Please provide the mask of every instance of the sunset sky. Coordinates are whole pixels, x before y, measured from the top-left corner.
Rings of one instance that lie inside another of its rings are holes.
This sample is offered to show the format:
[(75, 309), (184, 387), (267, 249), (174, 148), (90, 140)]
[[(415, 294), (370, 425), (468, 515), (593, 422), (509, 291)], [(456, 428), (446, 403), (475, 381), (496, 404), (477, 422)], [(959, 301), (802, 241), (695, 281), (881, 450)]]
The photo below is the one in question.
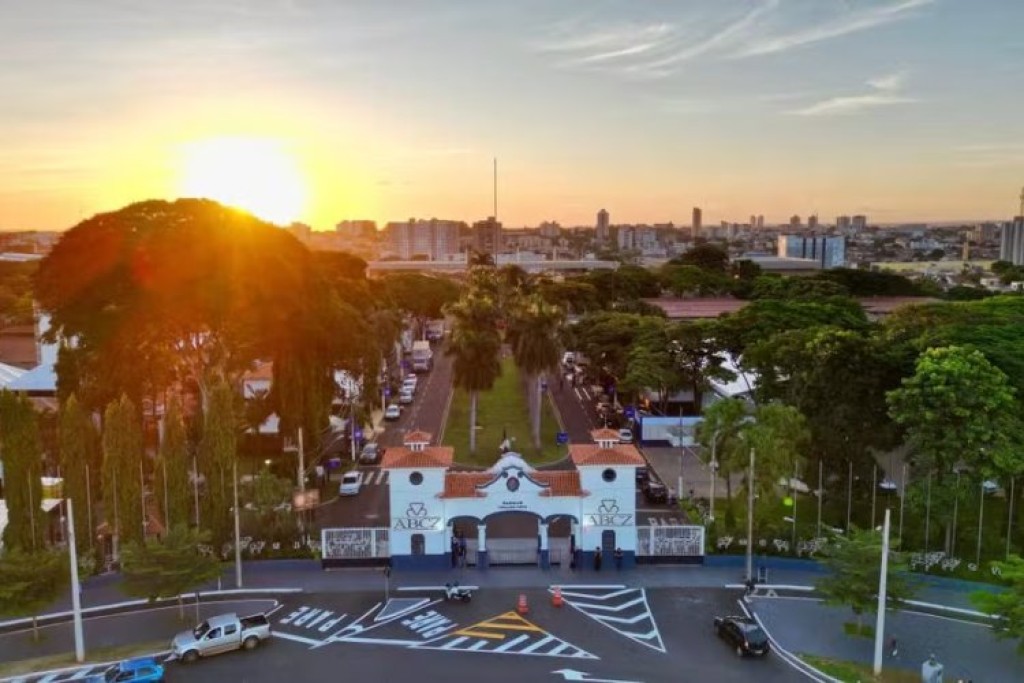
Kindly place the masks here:
[(702, 205), (706, 222), (764, 214), (770, 223), (817, 211), (827, 223), (840, 213), (867, 213), (875, 221), (1009, 218), (1024, 182), (1024, 4), (1020, 0), (220, 0), (13, 0), (0, 4), (0, 229), (65, 229), (84, 217), (142, 199), (205, 194), (239, 203), (273, 220), (299, 219), (323, 230), (346, 218), (397, 220), (412, 217), (477, 220), (491, 213), (491, 158), (500, 158), (499, 218), (512, 228), (554, 218), (564, 225), (591, 224), (602, 206), (616, 222), (689, 222), (691, 206)]

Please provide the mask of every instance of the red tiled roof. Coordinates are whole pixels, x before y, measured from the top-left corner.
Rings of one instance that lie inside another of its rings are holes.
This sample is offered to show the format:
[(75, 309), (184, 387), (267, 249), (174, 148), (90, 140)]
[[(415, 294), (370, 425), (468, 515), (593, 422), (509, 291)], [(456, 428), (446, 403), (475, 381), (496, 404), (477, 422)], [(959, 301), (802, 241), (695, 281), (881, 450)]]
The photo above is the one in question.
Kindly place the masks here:
[(485, 472), (448, 472), (445, 476), (442, 498), (468, 498), (485, 497), (483, 493), (477, 490), (477, 487), (487, 483), (493, 479), (495, 475)]
[(581, 486), (579, 471), (572, 470), (570, 471), (540, 471), (530, 474), (531, 478), (540, 483), (546, 484), (550, 488), (539, 495), (551, 497), (572, 496), (576, 497), (586, 495)]
[(592, 430), (590, 433), (591, 437), (595, 442), (605, 440), (609, 440), (617, 442), (619, 438), (618, 432), (609, 428), (601, 428), (603, 429)]
[(244, 373), (242, 377), (243, 381), (252, 380), (256, 381), (261, 380), (273, 380), (273, 361), (260, 362), (258, 361), (252, 369)]
[(416, 430), (406, 434), (402, 442), (406, 444), (415, 443), (430, 443), (433, 435), (421, 430)]
[(455, 450), (451, 447), (437, 446), (427, 447), (421, 451), (414, 451), (404, 446), (387, 448), (383, 457), (381, 467), (385, 469), (408, 468), (447, 468), (452, 465)]
[(646, 463), (633, 444), (617, 444), (610, 448), (602, 448), (595, 444), (570, 444), (569, 449), (570, 456), (576, 465), (594, 466), (605, 465), (626, 465), (641, 466)]

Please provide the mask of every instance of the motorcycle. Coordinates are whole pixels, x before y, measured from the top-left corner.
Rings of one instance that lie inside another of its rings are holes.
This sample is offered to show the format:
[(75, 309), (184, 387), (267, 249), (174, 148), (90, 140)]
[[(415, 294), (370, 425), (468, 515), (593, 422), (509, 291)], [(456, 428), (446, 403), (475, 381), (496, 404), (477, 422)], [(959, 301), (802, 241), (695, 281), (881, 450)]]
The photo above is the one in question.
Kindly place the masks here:
[(451, 601), (456, 600), (464, 602), (469, 602), (472, 597), (472, 591), (469, 589), (461, 587), (456, 583), (449, 583), (451, 582), (445, 584), (445, 601)]

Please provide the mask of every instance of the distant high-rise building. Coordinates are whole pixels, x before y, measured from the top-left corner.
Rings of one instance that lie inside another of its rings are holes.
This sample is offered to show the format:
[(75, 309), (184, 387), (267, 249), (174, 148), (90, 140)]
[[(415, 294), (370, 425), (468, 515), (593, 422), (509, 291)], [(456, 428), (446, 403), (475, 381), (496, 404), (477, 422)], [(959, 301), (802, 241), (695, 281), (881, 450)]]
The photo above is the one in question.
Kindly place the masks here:
[(620, 251), (631, 250), (636, 248), (635, 235), (634, 229), (630, 226), (620, 226), (617, 231), (617, 244)]
[(984, 223), (974, 227), (972, 236), (975, 241), (981, 243), (990, 243), (994, 242), (999, 238), (1000, 232), (1000, 226), (994, 223)]
[(1018, 216), (1010, 223), (1003, 224), (1000, 247), (1000, 260), (1006, 261), (1018, 266), (1024, 265), (1024, 216)]
[(752, 228), (756, 227), (756, 216), (751, 214), (749, 222), (749, 226)]
[(400, 258), (408, 260), (414, 257), (426, 257), (431, 260), (443, 260), (454, 254), (459, 253), (459, 227), (464, 224), (456, 221), (432, 219), (428, 220), (409, 219), (405, 222), (390, 222), (385, 226), (384, 235), (386, 242), (386, 249)]
[(602, 209), (597, 213), (596, 232), (595, 239), (600, 244), (604, 244), (608, 242), (609, 238), (609, 214), (607, 210)]
[(867, 216), (861, 215), (856, 215), (852, 217), (851, 230), (856, 233), (866, 231), (868, 224)]
[(756, 227), (758, 229), (763, 229), (764, 227), (764, 217), (763, 215), (759, 215), (757, 216)]
[(801, 219), (799, 215), (793, 215), (790, 219), (789, 224), (790, 228), (795, 229), (800, 229), (802, 226)]
[(345, 220), (340, 222), (336, 226), (336, 231), (340, 236), (355, 239), (362, 239), (373, 238), (376, 234), (377, 230), (375, 221), (369, 220)]
[(849, 234), (851, 231), (851, 221), (850, 216), (846, 215), (842, 215), (836, 218), (836, 223), (837, 231), (841, 234)]
[(473, 234), (473, 247), (477, 252), (494, 256), (502, 252), (504, 247), (503, 240), (503, 231), (502, 224), (492, 216), (485, 220), (474, 223), (472, 232)]
[(811, 259), (816, 260), (825, 269), (843, 267), (845, 263), (845, 236), (817, 236), (795, 235), (779, 235), (778, 240), (778, 247), (777, 254), (781, 257)]
[(561, 235), (562, 229), (559, 223), (555, 221), (545, 221), (540, 224), (538, 233), (541, 237), (548, 238), (556, 238)]
[(692, 210), (692, 235), (694, 239), (701, 236), (702, 226), (702, 211), (700, 207), (694, 207)]
[(808, 217), (808, 229), (813, 231), (817, 229), (818, 225), (818, 217), (815, 213)]

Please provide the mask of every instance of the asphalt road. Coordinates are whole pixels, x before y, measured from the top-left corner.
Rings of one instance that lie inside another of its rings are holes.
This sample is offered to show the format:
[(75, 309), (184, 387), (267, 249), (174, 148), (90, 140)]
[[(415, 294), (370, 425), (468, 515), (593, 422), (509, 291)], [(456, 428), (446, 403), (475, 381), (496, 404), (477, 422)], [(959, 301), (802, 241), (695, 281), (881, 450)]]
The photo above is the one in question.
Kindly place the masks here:
[(295, 597), (273, 615), (274, 642), (252, 653), (231, 653), (192, 665), (168, 664), (168, 682), (212, 683), (228, 680), (251, 683), (345, 679), (437, 682), (593, 681), (647, 683), (657, 681), (774, 682), (802, 681), (802, 677), (773, 655), (763, 660), (737, 658), (729, 647), (716, 639), (711, 627), (713, 615), (737, 612), (735, 591), (678, 589), (563, 587), (568, 604), (555, 609), (546, 590), (525, 590), (530, 612), (522, 616), (515, 613), (519, 592), (489, 589), (477, 593), (470, 604), (440, 602), (437, 589), (395, 593), (383, 614), (383, 594), (308, 594)]

